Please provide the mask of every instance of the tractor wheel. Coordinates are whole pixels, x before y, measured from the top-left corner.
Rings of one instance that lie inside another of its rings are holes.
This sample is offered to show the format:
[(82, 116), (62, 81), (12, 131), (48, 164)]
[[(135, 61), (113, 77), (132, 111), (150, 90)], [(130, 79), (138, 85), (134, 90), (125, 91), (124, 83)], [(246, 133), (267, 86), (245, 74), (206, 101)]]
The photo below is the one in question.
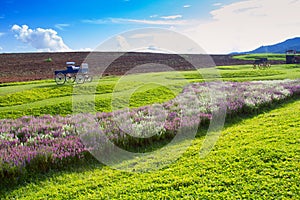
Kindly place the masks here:
[(74, 83), (76, 77), (72, 74), (68, 73), (67, 75), (66, 73), (66, 82), (69, 83)]
[(65, 83), (66, 79), (65, 75), (62, 73), (58, 73), (57, 75), (56, 73), (55, 80), (57, 84), (57, 85), (61, 85)]
[(83, 84), (85, 81), (85, 79), (83, 75), (79, 74), (77, 74), (76, 77), (76, 83), (81, 84)]

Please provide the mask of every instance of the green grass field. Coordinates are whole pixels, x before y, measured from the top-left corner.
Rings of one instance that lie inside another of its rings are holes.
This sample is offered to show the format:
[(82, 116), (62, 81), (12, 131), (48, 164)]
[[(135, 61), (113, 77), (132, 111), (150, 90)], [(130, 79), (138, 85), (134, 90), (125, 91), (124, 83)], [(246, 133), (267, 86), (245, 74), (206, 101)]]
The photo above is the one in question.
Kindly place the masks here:
[(232, 57), (236, 59), (247, 60), (254, 60), (262, 58), (268, 58), (270, 60), (285, 61), (286, 59), (286, 55), (284, 54), (274, 54), (267, 53), (263, 54), (253, 54), (237, 55)]
[[(177, 198), (192, 199), (299, 199), (300, 195), (299, 185), (300, 181), (300, 125), (300, 116), (298, 112), (300, 108), (300, 100), (291, 100), (273, 111), (262, 113), (257, 116), (239, 117), (227, 123), (217, 144), (209, 155), (204, 158), (200, 158), (199, 153), (204, 137), (200, 133), (184, 155), (170, 165), (160, 170), (146, 173), (132, 173), (115, 170), (94, 161), (89, 164), (71, 167), (63, 171), (52, 171), (48, 173), (34, 176), (27, 182), (17, 186), (0, 190), (0, 198), (7, 199), (173, 199)], [(180, 143), (170, 147), (175, 150), (185, 145)], [(139, 160), (132, 160), (128, 162), (135, 163)], [(163, 160), (165, 155), (161, 155)]]
[[(170, 164), (159, 170), (142, 173), (125, 172), (113, 169), (100, 163), (93, 158), (87, 159), (80, 163), (44, 173), (38, 173), (19, 183), (0, 187), (0, 199), (181, 199), (300, 199), (300, 193), (300, 117), (299, 113), (300, 105), (299, 96), (272, 109), (261, 109), (257, 115), (248, 116), (241, 114), (226, 120), (225, 126), (219, 139), (209, 155), (203, 158), (199, 157), (199, 151), (205, 138), (206, 129), (201, 129), (186, 152), (178, 159), (172, 157), (172, 151), (176, 151), (186, 145), (189, 141), (177, 143), (169, 147), (171, 153), (167, 155), (157, 155), (162, 159), (175, 160)], [(49, 80), (18, 83), (0, 84), (0, 118), (15, 118), (27, 115), (34, 115), (39, 116), (44, 114), (63, 115), (72, 114), (72, 101), (74, 96), (79, 96), (78, 103), (86, 103), (91, 100), (90, 95), (95, 96), (95, 106), (97, 111), (109, 111), (126, 107), (137, 107), (158, 102), (164, 102), (175, 97), (187, 83), (216, 80), (220, 76), (225, 81), (240, 81), (290, 79), (300, 78), (300, 65), (275, 65), (268, 69), (263, 70), (253, 69), (250, 64), (240, 66), (218, 66), (218, 75), (214, 69), (203, 69), (199, 71), (153, 73), (132, 75), (124, 77), (105, 77), (98, 82), (86, 83), (82, 85), (73, 85), (57, 86), (54, 81)], [(131, 164), (141, 168), (153, 169), (153, 161), (151, 157), (145, 157), (142, 163), (138, 158), (127, 161), (126, 165)], [(152, 146), (147, 147), (149, 151), (165, 146), (165, 140)]]
[[(163, 102), (173, 98), (183, 89), (181, 88), (191, 82), (210, 81), (220, 77), (225, 81), (271, 80), (288, 78), (293, 79), (300, 77), (300, 65), (276, 65), (267, 70), (254, 70), (251, 65), (243, 65), (241, 66), (220, 66), (216, 68), (219, 70), (211, 69), (203, 69), (199, 71), (155, 73), (132, 75), (124, 77), (107, 77), (91, 83), (86, 83), (82, 85), (71, 85), (57, 86), (54, 81), (49, 80), (24, 83), (20, 83), (4, 84), (0, 85), (0, 118), (16, 118), (27, 115), (33, 115), (37, 116), (45, 114), (59, 115), (66, 115), (73, 113), (72, 106), (73, 95), (86, 94), (90, 97), (95, 97), (95, 107), (98, 112), (107, 112), (117, 108), (132, 107), (138, 107), (149, 104)], [(81, 99), (87, 103), (85, 98)]]

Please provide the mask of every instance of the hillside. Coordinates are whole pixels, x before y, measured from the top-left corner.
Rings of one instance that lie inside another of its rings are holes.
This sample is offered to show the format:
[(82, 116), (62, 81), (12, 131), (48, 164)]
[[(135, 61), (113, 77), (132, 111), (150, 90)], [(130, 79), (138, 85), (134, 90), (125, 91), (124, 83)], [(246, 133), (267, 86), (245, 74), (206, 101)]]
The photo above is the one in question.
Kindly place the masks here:
[(300, 51), (300, 37), (296, 37), (296, 38), (289, 39), (284, 41), (276, 44), (266, 46), (262, 46), (252, 51), (247, 52), (243, 52), (249, 54), (266, 53), (284, 53), (288, 50), (293, 50)]
[[(234, 59), (229, 55), (211, 55), (210, 58), (206, 55), (183, 55), (181, 56), (173, 54), (130, 53), (123, 54), (119, 53), (113, 53), (97, 52), (99, 53), (92, 53), (92, 58), (93, 59), (89, 59), (89, 65), (93, 68), (102, 67), (108, 65), (105, 71), (105, 75), (121, 75), (127, 72), (134, 67), (145, 64), (152, 63), (164, 64), (176, 70), (190, 70), (195, 68), (184, 59), (191, 60), (202, 67), (211, 67), (212, 63), (214, 62), (216, 66), (229, 65), (235, 65), (248, 64), (254, 62), (243, 60)], [(65, 61), (74, 61), (78, 64), (82, 63), (88, 56), (91, 56), (91, 52), (65, 52), (63, 53), (20, 53), (0, 54), (0, 83), (49, 79), (53, 79), (55, 70), (65, 69)], [(149, 71), (156, 71), (161, 69), (146, 69)], [(51, 63), (46, 61), (51, 58)], [(213, 58), (213, 62), (210, 59)]]

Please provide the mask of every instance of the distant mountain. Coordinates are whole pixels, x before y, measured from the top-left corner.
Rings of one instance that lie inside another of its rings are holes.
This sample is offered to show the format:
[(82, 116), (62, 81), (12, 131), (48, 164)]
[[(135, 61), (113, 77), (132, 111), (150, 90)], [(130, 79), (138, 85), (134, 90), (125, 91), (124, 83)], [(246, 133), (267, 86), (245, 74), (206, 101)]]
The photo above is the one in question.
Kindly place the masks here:
[(248, 54), (265, 53), (284, 53), (288, 50), (293, 50), (300, 51), (300, 37), (296, 37), (296, 38), (289, 39), (283, 42), (272, 45), (266, 46), (262, 46), (252, 51), (247, 52), (243, 52), (243, 53)]

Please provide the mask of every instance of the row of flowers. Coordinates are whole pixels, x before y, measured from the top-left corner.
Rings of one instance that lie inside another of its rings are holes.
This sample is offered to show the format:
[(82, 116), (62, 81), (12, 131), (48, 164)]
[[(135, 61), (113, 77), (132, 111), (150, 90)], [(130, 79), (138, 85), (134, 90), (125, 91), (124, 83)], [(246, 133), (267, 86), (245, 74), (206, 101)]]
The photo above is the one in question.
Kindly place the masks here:
[[(97, 144), (97, 139), (110, 141), (123, 148), (136, 145), (142, 146), (153, 142), (167, 138), (172, 138), (182, 130), (186, 130), (191, 127), (197, 127), (202, 123), (208, 123), (217, 112), (224, 109), (228, 115), (235, 114), (239, 112), (252, 112), (263, 106), (272, 104), (273, 102), (280, 101), (292, 96), (300, 93), (300, 80), (277, 80), (275, 81), (235, 82), (220, 82), (194, 83), (186, 86), (180, 94), (174, 99), (162, 104), (155, 104), (139, 108), (118, 110), (110, 113), (84, 114), (71, 115), (66, 117), (45, 115), (41, 117), (30, 117), (26, 116), (15, 120), (12, 119), (0, 120), (0, 175), (1, 179), (9, 174), (13, 174), (17, 171), (22, 171), (34, 163), (41, 165), (48, 163), (54, 164), (66, 159), (80, 158)], [(102, 137), (92, 137), (88, 143), (82, 142), (85, 138), (97, 134)]]

